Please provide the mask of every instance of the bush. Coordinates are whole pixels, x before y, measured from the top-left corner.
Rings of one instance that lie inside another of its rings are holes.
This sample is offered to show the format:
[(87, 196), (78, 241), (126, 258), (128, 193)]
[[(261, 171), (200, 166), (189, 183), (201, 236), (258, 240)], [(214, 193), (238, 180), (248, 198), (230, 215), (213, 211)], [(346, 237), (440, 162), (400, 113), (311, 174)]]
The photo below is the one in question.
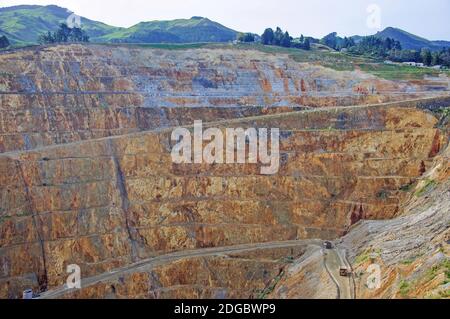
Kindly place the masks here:
[(310, 50), (311, 46), (312, 38), (306, 37), (306, 39), (303, 35), (299, 38), (295, 39), (290, 36), (289, 32), (284, 32), (281, 28), (277, 27), (275, 33), (272, 28), (267, 28), (261, 36), (261, 43), (265, 45), (273, 45), (288, 48), (292, 47), (295, 48), (307, 50)]
[(238, 37), (238, 41), (248, 43), (255, 42), (255, 35), (251, 33), (240, 33)]
[(45, 34), (40, 35), (39, 39), (39, 43), (44, 44), (58, 43), (77, 42), (89, 42), (89, 37), (83, 29), (76, 27), (70, 28), (64, 23), (62, 23), (57, 31), (53, 33), (49, 31)]
[(0, 36), (0, 49), (2, 49), (6, 48), (10, 46), (10, 43), (7, 37), (5, 36)]

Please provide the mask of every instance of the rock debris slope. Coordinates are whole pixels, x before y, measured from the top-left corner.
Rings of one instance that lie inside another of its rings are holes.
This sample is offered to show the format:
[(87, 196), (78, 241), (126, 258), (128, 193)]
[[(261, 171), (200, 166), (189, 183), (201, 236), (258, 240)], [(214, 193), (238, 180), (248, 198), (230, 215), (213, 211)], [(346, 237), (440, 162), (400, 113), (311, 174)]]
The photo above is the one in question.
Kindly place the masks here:
[[(417, 222), (414, 216), (384, 223), (407, 212), (425, 210), (429, 202), (411, 197), (410, 188), (419, 183), (415, 192), (421, 195), (431, 187), (447, 185), (448, 158), (445, 151), (449, 134), (433, 111), (450, 103), (446, 97), (370, 105), (364, 104), (406, 97), (389, 94), (389, 90), (406, 90), (408, 85), (382, 81), (361, 73), (338, 72), (292, 61), (289, 57), (234, 50), (203, 49), (194, 51), (171, 51), (116, 47), (69, 45), (17, 51), (0, 55), (0, 100), (0, 287), (0, 298), (18, 298), (23, 289), (32, 287), (37, 291), (51, 290), (65, 284), (67, 264), (79, 264), (84, 278), (92, 278), (147, 259), (178, 251), (302, 239), (336, 239), (347, 234), (342, 243), (354, 265), (363, 267), (365, 259), (360, 257), (370, 245), (391, 251), (395, 248), (382, 238), (397, 236), (408, 223), (420, 234), (424, 225)], [(213, 297), (335, 297), (336, 293), (314, 246), (300, 245), (294, 249), (266, 249), (255, 252), (182, 259), (151, 270), (131, 272), (77, 293), (73, 297), (118, 298)], [(172, 126), (192, 125), (193, 119), (204, 119), (205, 126), (281, 128), (281, 165), (279, 173), (273, 176), (261, 176), (259, 165), (176, 165), (170, 159)], [(430, 242), (431, 234), (440, 234), (447, 228), (448, 200), (443, 199), (433, 214), (433, 203), (424, 214), (431, 227), (423, 229), (423, 237), (411, 239), (411, 245)], [(357, 87), (376, 83), (385, 94), (370, 96), (354, 94)], [(382, 296), (397, 297), (394, 285), (405, 286), (403, 282), (386, 277)], [(398, 263), (398, 258), (387, 253), (385, 262), (389, 267)], [(410, 284), (410, 295), (422, 296), (421, 290)], [(361, 296), (372, 296), (360, 284), (358, 289)], [(374, 233), (366, 233), (367, 225), (379, 225)], [(404, 280), (419, 275), (411, 267)], [(436, 251), (437, 261), (442, 261), (442, 252)], [(302, 269), (316, 272), (305, 276)], [(426, 178), (438, 172), (440, 177)], [(401, 250), (400, 256), (411, 257)], [(376, 220), (373, 224), (361, 220)]]

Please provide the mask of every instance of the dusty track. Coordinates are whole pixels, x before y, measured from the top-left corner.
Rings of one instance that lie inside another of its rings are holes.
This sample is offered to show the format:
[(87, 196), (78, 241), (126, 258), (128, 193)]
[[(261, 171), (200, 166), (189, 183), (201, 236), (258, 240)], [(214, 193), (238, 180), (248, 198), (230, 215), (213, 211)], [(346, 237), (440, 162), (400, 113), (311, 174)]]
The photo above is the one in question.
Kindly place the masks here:
[[(88, 287), (100, 282), (117, 278), (125, 274), (140, 271), (148, 270), (158, 266), (166, 264), (187, 258), (192, 258), (216, 256), (229, 253), (242, 253), (257, 250), (295, 247), (301, 245), (309, 245), (320, 246), (322, 241), (318, 240), (300, 240), (296, 241), (276, 242), (239, 245), (226, 247), (208, 248), (193, 250), (172, 253), (148, 259), (117, 269), (113, 271), (96, 276), (84, 279), (81, 284), (82, 288)], [(72, 291), (65, 286), (44, 293), (37, 299), (56, 299), (62, 297), (63, 295)]]
[[(178, 252), (147, 259), (113, 271), (96, 276), (84, 279), (81, 284), (83, 288), (89, 287), (101, 282), (114, 279), (127, 274), (139, 271), (148, 271), (155, 267), (171, 263), (186, 258), (194, 258), (216, 256), (232, 253), (241, 253), (258, 250), (295, 247), (300, 245), (305, 246), (312, 246), (321, 247), (322, 240), (298, 240), (293, 241), (261, 243), (240, 245), (215, 248), (208, 248)], [(338, 299), (354, 299), (350, 278), (344, 278), (339, 276), (339, 267), (346, 265), (341, 255), (341, 251), (334, 249), (327, 251), (324, 255), (324, 262), (328, 272), (338, 288)], [(44, 293), (38, 299), (57, 299), (62, 297), (66, 294), (74, 291), (64, 286)]]
[(338, 292), (338, 299), (354, 299), (353, 286), (352, 282), (351, 277), (341, 277), (339, 271), (341, 266), (342, 267), (350, 268), (348, 264), (344, 261), (343, 252), (338, 249), (327, 250), (324, 254), (325, 264), (327, 271), (335, 284), (336, 284)]

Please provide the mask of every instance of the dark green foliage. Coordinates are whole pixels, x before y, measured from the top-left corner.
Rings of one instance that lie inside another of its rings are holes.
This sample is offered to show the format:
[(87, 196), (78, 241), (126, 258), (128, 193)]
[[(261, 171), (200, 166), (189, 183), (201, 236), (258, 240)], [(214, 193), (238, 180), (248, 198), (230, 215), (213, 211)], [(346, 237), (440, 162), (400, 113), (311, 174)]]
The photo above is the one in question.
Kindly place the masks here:
[(311, 48), (310, 39), (308, 38), (306, 38), (303, 43), (303, 47), (301, 47), (305, 50), (310, 50)]
[(325, 45), (333, 49), (338, 50), (347, 49), (356, 45), (354, 40), (351, 38), (343, 37), (345, 38), (338, 37), (336, 32), (334, 32), (329, 34), (320, 40), (320, 43)]
[(442, 64), (440, 56), (440, 53), (438, 52), (434, 52), (430, 55), (432, 55), (431, 64), (432, 65), (438, 65)]
[[(3, 34), (7, 36), (12, 45), (21, 45), (36, 44), (40, 35), (45, 34), (49, 31), (53, 33), (57, 31), (61, 23), (66, 22), (71, 13), (67, 9), (52, 5), (47, 6), (25, 5), (19, 6), (0, 8), (0, 28)], [(113, 32), (118, 29), (100, 22), (90, 20), (82, 17), (81, 20), (83, 30), (92, 38), (96, 39), (106, 34)]]
[(255, 42), (255, 35), (251, 33), (240, 33), (238, 37), (238, 41), (248, 43)]
[(445, 48), (440, 51), (433, 52), (428, 49), (422, 49), (420, 52), (415, 50), (392, 50), (389, 55), (387, 59), (397, 62), (411, 62), (422, 63), (427, 66), (433, 66), (440, 65), (450, 67), (450, 48)]
[(352, 38), (348, 38), (346, 37), (341, 41), (340, 41), (338, 45), (338, 49), (347, 49), (356, 45), (354, 40)]
[(432, 62), (432, 58), (431, 51), (428, 49), (422, 49), (420, 54), (422, 61), (426, 66), (430, 66)]
[(168, 21), (159, 21), (141, 22), (136, 25), (126, 29), (122, 28), (114, 32), (93, 40), (100, 42), (125, 43), (195, 43), (218, 42), (227, 42), (236, 40), (239, 33), (218, 23), (202, 17), (194, 17), (190, 19), (180, 19)]
[(325, 45), (333, 49), (337, 49), (338, 41), (337, 33), (335, 32), (334, 32), (327, 35), (323, 38), (321, 39), (320, 43)]
[(281, 46), (282, 41), (284, 36), (284, 34), (281, 28), (279, 27), (277, 27), (275, 32), (274, 35), (274, 40), (272, 44), (277, 46)]
[(440, 52), (439, 58), (441, 63), (445, 66), (450, 68), (450, 47), (446, 49), (442, 49)]
[(288, 48), (289, 47), (291, 47), (291, 43), (292, 39), (287, 31), (286, 31), (282, 37), (280, 41), (280, 46)]
[(421, 60), (420, 54), (418, 51), (412, 50), (392, 50), (388, 58), (393, 61), (396, 62), (420, 62)]
[(290, 48), (290, 47), (307, 50), (310, 50), (311, 46), (311, 38), (302, 36), (301, 34), (300, 38), (295, 39), (290, 36), (289, 32), (285, 31), (285, 32), (279, 27), (277, 27), (275, 33), (272, 28), (267, 28), (261, 36), (261, 43), (265, 45), (271, 45), (278, 46), (286, 48)]
[(5, 36), (0, 36), (0, 49), (2, 49), (6, 48), (10, 46), (10, 43), (7, 37)]
[[(434, 51), (428, 48), (422, 48), (420, 51), (416, 50), (403, 50), (401, 41), (393, 38), (385, 37), (380, 37), (379, 35), (362, 37), (343, 38), (339, 37), (334, 31), (320, 40), (321, 43), (328, 46), (333, 49), (338, 50), (346, 49), (349, 53), (378, 59), (388, 59), (394, 62), (411, 62), (422, 63), (426, 66), (430, 66), (441, 65), (450, 67), (450, 48), (443, 48), (439, 51)], [(413, 36), (404, 32), (402, 34), (411, 37)]]
[[(220, 24), (203, 17), (197, 16), (190, 19), (180, 19), (169, 21), (153, 21), (140, 23), (128, 28), (113, 27), (100, 22), (94, 21), (81, 17), (82, 29), (89, 35), (90, 41), (98, 43), (190, 43), (217, 42), (227, 42), (236, 40), (237, 32)], [(61, 23), (65, 22), (71, 13), (67, 9), (55, 6), (46, 6), (25, 5), (19, 6), (0, 8), (0, 29), (9, 39), (13, 45), (26, 45), (38, 43), (41, 36), (49, 31), (52, 33), (57, 32)]]
[(262, 44), (266, 45), (270, 45), (274, 44), (274, 37), (275, 37), (273, 29), (269, 28), (265, 30), (261, 37)]
[(66, 23), (62, 23), (57, 31), (53, 32), (48, 31), (47, 33), (43, 34), (39, 37), (39, 42), (43, 44), (57, 43), (78, 42), (89, 42), (89, 38), (85, 32), (79, 27), (69, 28)]
[(373, 57), (378, 58), (385, 58), (389, 56), (393, 50), (401, 50), (401, 44), (397, 41), (389, 38), (383, 39), (373, 36), (369, 36), (367, 37), (363, 37), (356, 45), (349, 48), (349, 51), (355, 54), (364, 55)]
[(306, 50), (310, 50), (311, 48), (311, 41), (309, 37), (300, 37), (299, 39), (295, 39), (291, 44), (291, 47)]

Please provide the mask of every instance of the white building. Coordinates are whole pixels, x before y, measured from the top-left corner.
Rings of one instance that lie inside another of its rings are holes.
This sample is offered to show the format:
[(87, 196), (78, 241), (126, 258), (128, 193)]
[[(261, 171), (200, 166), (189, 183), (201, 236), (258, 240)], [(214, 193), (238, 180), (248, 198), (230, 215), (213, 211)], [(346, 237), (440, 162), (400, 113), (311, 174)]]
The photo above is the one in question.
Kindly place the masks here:
[(405, 65), (419, 67), (424, 67), (424, 64), (423, 63), (409, 62), (404, 62), (401, 64)]

